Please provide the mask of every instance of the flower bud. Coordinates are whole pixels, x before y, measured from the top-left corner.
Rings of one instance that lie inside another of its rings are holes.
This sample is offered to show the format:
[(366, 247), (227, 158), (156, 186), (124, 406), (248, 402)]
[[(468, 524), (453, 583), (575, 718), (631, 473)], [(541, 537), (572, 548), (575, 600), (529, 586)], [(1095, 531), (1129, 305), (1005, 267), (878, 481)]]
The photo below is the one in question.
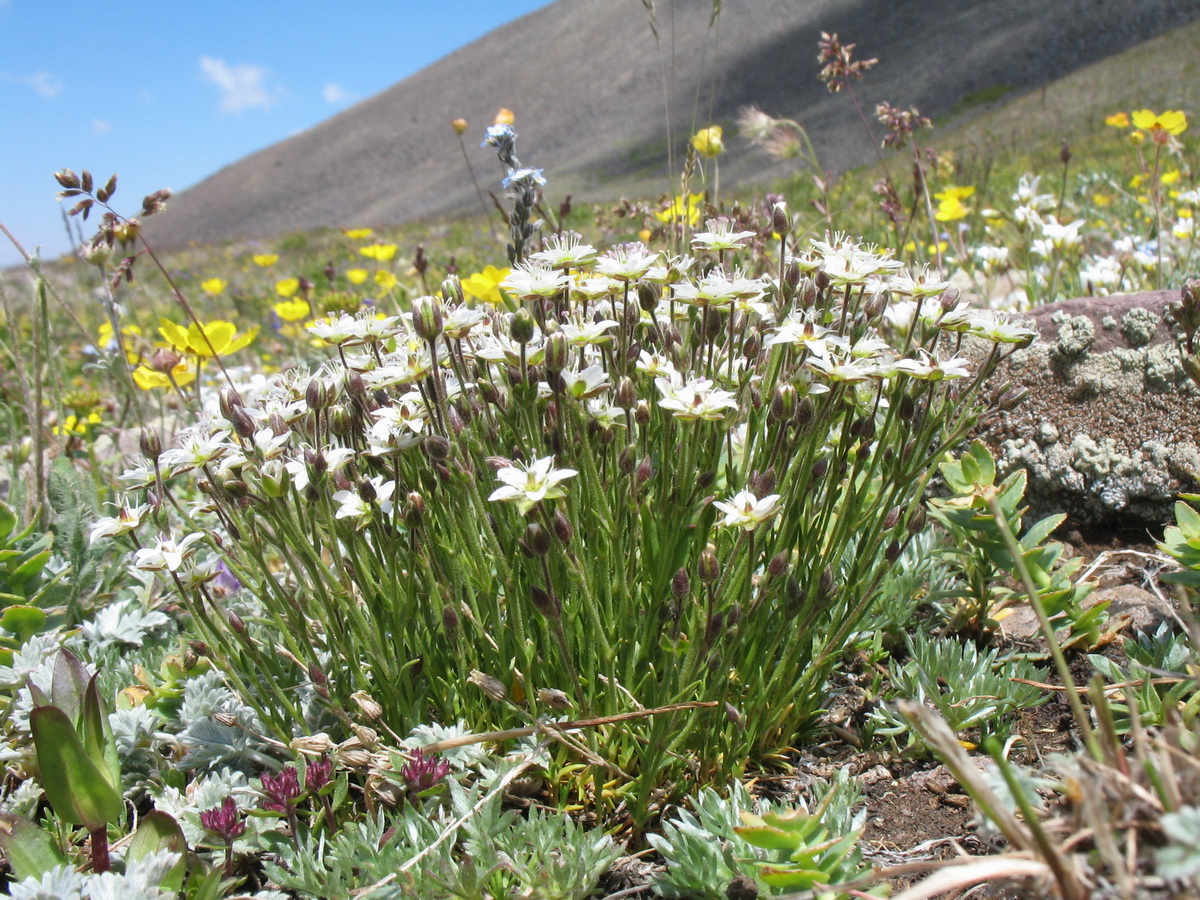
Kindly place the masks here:
[(955, 288), (951, 287), (942, 293), (940, 297), (940, 303), (941, 307), (944, 312), (949, 312), (953, 310), (957, 307), (961, 293)]
[(711, 616), (706, 624), (705, 635), (705, 646), (711, 646), (724, 629), (724, 614), (718, 611)]
[(682, 599), (688, 595), (690, 591), (690, 577), (686, 567), (680, 567), (676, 572), (672, 578), (671, 587), (672, 592), (676, 598)]
[(783, 550), (774, 555), (769, 562), (767, 566), (768, 574), (773, 578), (781, 577), (787, 570), (790, 557), (789, 551)]
[(245, 634), (246, 630), (246, 624), (237, 614), (232, 612), (228, 614), (228, 622), (231, 628), (238, 634)]
[(771, 214), (772, 228), (773, 232), (781, 237), (785, 236), (791, 231), (792, 225), (791, 217), (786, 202), (781, 201), (774, 204)]
[(822, 458), (814, 463), (811, 470), (811, 476), (813, 480), (821, 480), (826, 474), (829, 467), (829, 463), (827, 458)]
[(546, 618), (557, 619), (561, 614), (561, 608), (557, 598), (540, 587), (533, 584), (530, 589), (531, 593), (531, 602), (539, 614)]
[(895, 527), (898, 523), (903, 511), (901, 506), (893, 506), (884, 517), (883, 527), (886, 531)]
[(617, 406), (625, 410), (630, 410), (636, 405), (637, 399), (636, 390), (632, 379), (628, 376), (622, 376), (618, 381), (615, 393), (616, 401)]
[(151, 426), (147, 426), (142, 428), (139, 438), (139, 448), (143, 456), (152, 463), (158, 460), (163, 450), (160, 438), (156, 430)]
[(428, 343), (435, 341), (437, 337), (441, 335), (443, 328), (443, 322), (442, 303), (437, 297), (426, 296), (415, 299), (412, 305), (412, 318), (414, 331), (419, 338)]
[(699, 561), (699, 576), (702, 582), (706, 584), (711, 584), (715, 582), (720, 575), (719, 563), (712, 545), (708, 545), (702, 552)]
[(650, 457), (648, 456), (642, 459), (634, 475), (634, 483), (638, 488), (651, 478), (653, 474), (653, 466)]
[(467, 120), (463, 118), (456, 118), (451, 121), (451, 125), (456, 134), (461, 135), (467, 130), (468, 126)]
[(435, 434), (428, 435), (424, 442), (425, 449), (430, 458), (436, 460), (444, 460), (448, 458), (451, 450), (452, 445), (448, 439), (443, 436)]
[(241, 438), (245, 440), (251, 440), (256, 430), (253, 421), (245, 410), (245, 409), (239, 406), (235, 406), (230, 409), (229, 419), (236, 434)]
[(443, 281), (441, 286), (443, 296), (445, 300), (458, 306), (464, 303), (465, 299), (461, 281), (457, 274), (451, 272)]
[(570, 521), (561, 509), (556, 508), (551, 520), (551, 525), (556, 537), (562, 544), (569, 544), (573, 536), (573, 527)]
[(290, 474), (280, 459), (266, 461), (261, 470), (261, 484), (263, 492), (270, 498), (278, 498), (286, 494), (290, 486)]
[(452, 635), (456, 632), (459, 626), (459, 617), (457, 613), (450, 604), (446, 604), (443, 608), (442, 613), (442, 621), (444, 629)]
[(552, 688), (540, 688), (537, 693), (537, 698), (538, 702), (557, 710), (562, 710), (569, 709), (572, 705), (571, 701), (563, 691)]
[(523, 541), (534, 556), (545, 556), (551, 548), (551, 536), (540, 523), (530, 522), (526, 527)]
[(923, 504), (920, 504), (907, 523), (907, 529), (910, 534), (917, 534), (924, 528), (926, 521), (926, 510)]
[(888, 563), (895, 563), (901, 553), (901, 547), (898, 541), (892, 540), (888, 545), (885, 551), (885, 558)]
[(651, 410), (647, 400), (639, 400), (634, 412), (634, 417), (636, 422), (641, 425), (647, 424), (651, 418)]
[(536, 324), (531, 314), (526, 309), (519, 309), (511, 318), (509, 330), (511, 339), (520, 345), (528, 344), (532, 339)]
[(561, 331), (556, 331), (548, 336), (545, 343), (544, 365), (547, 372), (553, 375), (557, 375), (563, 371), (569, 363), (570, 343), (566, 335)]
[(646, 282), (639, 282), (637, 288), (638, 303), (641, 310), (651, 313), (656, 309), (659, 299), (659, 295), (658, 290), (654, 284)]
[(366, 393), (366, 386), (361, 374), (352, 370), (346, 373), (345, 384), (345, 388), (348, 395), (353, 398), (358, 398), (363, 397)]
[(174, 369), (180, 362), (182, 358), (179, 354), (168, 348), (163, 347), (155, 351), (147, 365), (152, 370), (161, 374), (167, 374), (172, 373)]

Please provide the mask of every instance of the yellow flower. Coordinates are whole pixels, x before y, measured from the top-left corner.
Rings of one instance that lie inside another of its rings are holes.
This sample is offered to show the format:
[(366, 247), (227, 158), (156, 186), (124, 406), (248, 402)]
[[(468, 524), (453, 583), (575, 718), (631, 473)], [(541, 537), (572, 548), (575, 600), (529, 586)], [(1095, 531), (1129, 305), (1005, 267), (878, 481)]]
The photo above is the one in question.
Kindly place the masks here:
[(56, 435), (63, 434), (78, 436), (83, 436), (87, 434), (90, 425), (98, 424), (102, 421), (98, 412), (92, 412), (85, 418), (81, 418), (73, 414), (68, 415), (62, 425), (52, 427), (52, 433)]
[(502, 107), (497, 111), (493, 124), (500, 125), (504, 124), (511, 125), (515, 123), (515, 114), (510, 109)]
[[(129, 363), (137, 363), (138, 356), (128, 345), (129, 340), (142, 334), (141, 329), (135, 325), (122, 326), (121, 332), (126, 340), (126, 355)], [(106, 321), (99, 327), (97, 346), (103, 348), (113, 347), (115, 350), (114, 335), (111, 323)]]
[(257, 265), (264, 268), (272, 266), (277, 262), (279, 258), (278, 254), (256, 254), (252, 256), (252, 261)]
[(277, 316), (284, 322), (291, 323), (300, 321), (308, 317), (311, 311), (310, 303), (301, 298), (279, 301), (273, 305), (273, 309)]
[(352, 284), (359, 285), (365, 282), (369, 276), (368, 270), (360, 268), (354, 268), (346, 271), (345, 276)]
[(376, 284), (386, 291), (390, 291), (397, 283), (398, 279), (392, 272), (384, 270), (380, 270), (375, 273), (374, 278)]
[(1187, 127), (1187, 120), (1184, 112), (1175, 110), (1169, 110), (1157, 115), (1150, 110), (1144, 109), (1132, 112), (1132, 120), (1135, 127), (1143, 131), (1152, 132), (1161, 131), (1171, 135), (1180, 135)]
[(510, 268), (498, 269), (490, 264), (481, 272), (473, 274), (468, 278), (462, 280), (462, 286), (464, 293), (470, 296), (490, 305), (497, 306), (503, 303), (503, 298), (498, 286), (506, 279), (511, 272)]
[(699, 131), (691, 138), (691, 144), (700, 155), (709, 158), (714, 158), (724, 152), (723, 139), (723, 130), (721, 126), (713, 125)]
[(359, 248), (359, 252), (362, 256), (384, 262), (391, 260), (395, 255), (397, 248), (397, 244), (375, 244)]
[(685, 222), (690, 226), (695, 226), (699, 224), (703, 199), (703, 193), (694, 193), (686, 196), (682, 195), (676, 196), (669, 207), (654, 214), (660, 221), (669, 224)]
[(351, 240), (361, 240), (369, 238), (374, 234), (373, 229), (365, 227), (364, 228), (346, 229), (343, 233)]
[(227, 285), (226, 281), (218, 277), (214, 277), (201, 282), (200, 287), (208, 296), (217, 296), (224, 292)]
[[(146, 390), (171, 387), (171, 379), (168, 375), (154, 370), (142, 363), (132, 373), (133, 380), (139, 389)], [(195, 378), (195, 371), (185, 362), (181, 362), (172, 369), (171, 375), (174, 379), (176, 385), (182, 387), (192, 382)]]
[(938, 192), (934, 196), (938, 201), (938, 208), (934, 218), (941, 222), (953, 221), (964, 218), (970, 211), (968, 207), (963, 205), (962, 200), (973, 195), (975, 191), (974, 186), (950, 186), (943, 190)]
[(1177, 210), (1177, 217), (1180, 219), (1189, 219), (1193, 218), (1193, 211), (1189, 208), (1181, 208)]
[(1165, 185), (1172, 184), (1179, 181), (1180, 177), (1180, 169), (1175, 169), (1170, 171), (1165, 172), (1161, 175), (1160, 182)]
[(1128, 115), (1123, 110), (1105, 117), (1105, 124), (1111, 126), (1119, 128), (1127, 128), (1130, 124), (1130, 120)]
[(294, 277), (289, 277), (277, 281), (275, 285), (275, 290), (278, 295), (285, 298), (290, 298), (296, 294), (299, 289), (300, 283), (298, 278)]
[(1145, 132), (1134, 130), (1130, 132), (1129, 137), (1130, 142), (1135, 145), (1139, 145), (1144, 142), (1146, 137)]
[(1099, 207), (1104, 207), (1110, 205), (1113, 199), (1109, 195), (1102, 193), (1097, 193), (1093, 195), (1093, 203)]
[(259, 330), (256, 326), (238, 337), (234, 323), (222, 320), (214, 320), (202, 326), (204, 331), (195, 323), (190, 324), (186, 329), (166, 319), (160, 319), (159, 332), (173, 349), (182, 354), (188, 354), (204, 358), (212, 357), (215, 353), (219, 355), (227, 355), (243, 348), (252, 342)]
[(468, 128), (468, 123), (466, 119), (462, 118), (454, 118), (451, 123), (453, 129), (458, 135), (462, 135)]
[(639, 231), (638, 238), (645, 244), (649, 243), (653, 235), (650, 229), (644, 228)]

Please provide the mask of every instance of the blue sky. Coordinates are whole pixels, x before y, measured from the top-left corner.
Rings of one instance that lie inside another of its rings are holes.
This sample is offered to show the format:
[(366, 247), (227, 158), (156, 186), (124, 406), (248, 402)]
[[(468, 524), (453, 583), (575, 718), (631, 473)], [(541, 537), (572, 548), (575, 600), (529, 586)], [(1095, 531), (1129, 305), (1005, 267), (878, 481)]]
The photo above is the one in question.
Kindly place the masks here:
[[(388, 87), (500, 25), (547, 5), (550, 0), (386, 0), (370, 4), (336, 4), (311, 0), (252, 0), (208, 2), (195, 0), (0, 0), (0, 108), (5, 126), (0, 144), (0, 219), (30, 251), (38, 245), (47, 259), (69, 250), (51, 173), (59, 168), (90, 169), (99, 183), (118, 172), (117, 209), (135, 212), (143, 195), (163, 186), (179, 191), (246, 155), (314, 125), (345, 108)], [(19, 262), (18, 252), (0, 234), (0, 266)]]

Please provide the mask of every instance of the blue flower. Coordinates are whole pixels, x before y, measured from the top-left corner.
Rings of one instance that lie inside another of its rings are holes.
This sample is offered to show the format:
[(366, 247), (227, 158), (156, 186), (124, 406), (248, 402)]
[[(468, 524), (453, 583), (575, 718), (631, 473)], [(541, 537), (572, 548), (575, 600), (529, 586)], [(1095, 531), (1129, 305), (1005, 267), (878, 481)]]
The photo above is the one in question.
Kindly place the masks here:
[(544, 174), (544, 170), (535, 168), (524, 168), (514, 169), (510, 168), (507, 176), (502, 183), (505, 188), (514, 187), (522, 187), (543, 186), (547, 183)]

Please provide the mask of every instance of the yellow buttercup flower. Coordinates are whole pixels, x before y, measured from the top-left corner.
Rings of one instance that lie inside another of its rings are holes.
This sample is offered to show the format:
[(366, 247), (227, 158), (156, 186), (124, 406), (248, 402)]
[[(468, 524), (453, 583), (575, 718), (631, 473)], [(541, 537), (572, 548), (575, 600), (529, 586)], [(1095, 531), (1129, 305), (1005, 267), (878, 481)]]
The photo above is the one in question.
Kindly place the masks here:
[(359, 285), (365, 282), (368, 278), (370, 274), (367, 269), (357, 268), (346, 270), (345, 276), (352, 284)]
[(515, 121), (515, 115), (512, 110), (502, 107), (497, 111), (493, 124), (500, 125), (512, 125)]
[(1093, 195), (1093, 203), (1099, 207), (1104, 207), (1110, 205), (1113, 199), (1109, 195), (1102, 193), (1097, 193)]
[(1163, 173), (1160, 178), (1160, 182), (1165, 185), (1173, 184), (1179, 181), (1181, 174), (1179, 168)]
[(694, 193), (687, 195), (677, 195), (670, 206), (665, 209), (654, 213), (655, 217), (666, 224), (674, 224), (685, 222), (690, 226), (695, 226), (699, 224), (703, 202), (703, 193)]
[(397, 248), (397, 244), (375, 244), (359, 248), (359, 252), (362, 256), (384, 262), (391, 260), (396, 254)]
[(510, 268), (499, 269), (489, 264), (482, 272), (475, 273), (461, 282), (464, 293), (489, 305), (497, 306), (503, 303), (503, 298), (499, 288), (500, 284), (512, 273)]
[(290, 323), (301, 321), (309, 316), (311, 309), (310, 304), (302, 298), (296, 298), (275, 303), (272, 308), (276, 314), (283, 322)]
[(653, 235), (650, 229), (646, 228), (642, 228), (638, 234), (639, 240), (646, 244), (650, 241)]
[(1136, 146), (1144, 142), (1146, 135), (1143, 131), (1134, 130), (1130, 132), (1129, 137), (1130, 142)]
[(1160, 131), (1172, 135), (1180, 135), (1187, 127), (1187, 120), (1184, 112), (1176, 110), (1167, 110), (1160, 114), (1156, 114), (1150, 110), (1145, 109), (1132, 112), (1132, 120), (1135, 127), (1146, 132), (1153, 132)]
[(395, 287), (398, 281), (397, 277), (391, 271), (382, 270), (375, 272), (374, 279), (376, 284), (380, 286), (383, 290), (388, 291)]
[(171, 388), (172, 377), (176, 385), (182, 387), (192, 382), (195, 378), (195, 371), (185, 362), (180, 362), (171, 370), (171, 377), (164, 373), (151, 369), (144, 364), (138, 366), (132, 373), (133, 380), (137, 387), (143, 390), (149, 390), (157, 388)]
[(279, 258), (278, 254), (256, 254), (252, 256), (252, 261), (257, 265), (264, 268), (272, 266), (277, 262)]
[(724, 152), (723, 139), (723, 130), (721, 126), (713, 125), (699, 131), (691, 138), (691, 144), (700, 155), (709, 158), (714, 158)]
[(1118, 112), (1110, 115), (1105, 118), (1105, 124), (1113, 127), (1124, 128), (1130, 126), (1130, 119), (1127, 113), (1123, 111)]
[(64, 434), (78, 436), (86, 436), (90, 426), (101, 423), (101, 418), (99, 412), (93, 412), (82, 418), (74, 414), (68, 415), (62, 425), (52, 427), (52, 433), (56, 435)]
[(203, 292), (210, 296), (217, 296), (224, 292), (227, 286), (227, 282), (223, 279), (218, 277), (214, 277), (201, 282), (200, 286)]
[(299, 289), (300, 283), (298, 278), (294, 277), (289, 277), (277, 281), (275, 285), (275, 290), (278, 295), (285, 298), (290, 298), (296, 294)]
[(159, 331), (168, 344), (179, 353), (208, 359), (214, 355), (227, 355), (243, 348), (253, 341), (258, 332), (258, 325), (241, 335), (237, 335), (236, 327), (233, 323), (222, 320), (215, 320), (203, 325), (203, 330), (195, 323), (190, 324), (186, 329), (177, 324), (161, 318)]
[(374, 233), (372, 228), (364, 227), (365, 228), (345, 229), (344, 233), (346, 237), (352, 240), (362, 240), (372, 237)]
[(971, 186), (950, 186), (943, 190), (938, 192), (934, 196), (938, 203), (938, 207), (934, 217), (939, 222), (953, 221), (964, 218), (971, 211), (961, 201), (975, 194), (975, 188)]

